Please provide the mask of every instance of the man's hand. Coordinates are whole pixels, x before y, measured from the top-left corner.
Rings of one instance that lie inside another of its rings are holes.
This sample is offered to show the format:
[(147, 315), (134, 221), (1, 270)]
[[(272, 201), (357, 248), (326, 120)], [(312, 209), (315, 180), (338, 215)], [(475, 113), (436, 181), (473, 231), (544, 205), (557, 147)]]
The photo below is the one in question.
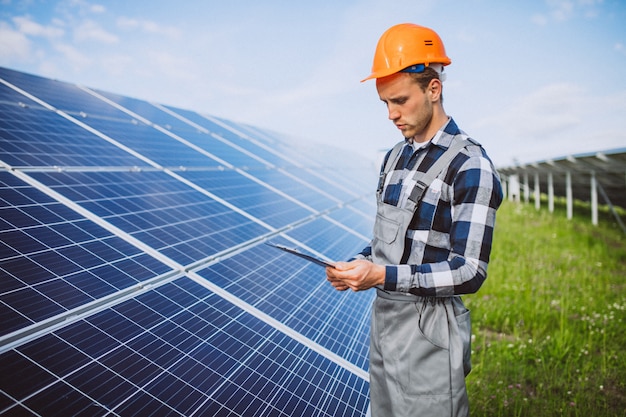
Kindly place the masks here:
[(381, 265), (377, 265), (369, 261), (363, 260), (355, 260), (350, 262), (339, 262), (335, 263), (335, 268), (326, 267), (327, 279), (336, 290), (343, 291), (349, 289), (356, 291), (366, 290), (378, 285), (384, 285), (385, 279), (385, 266)]

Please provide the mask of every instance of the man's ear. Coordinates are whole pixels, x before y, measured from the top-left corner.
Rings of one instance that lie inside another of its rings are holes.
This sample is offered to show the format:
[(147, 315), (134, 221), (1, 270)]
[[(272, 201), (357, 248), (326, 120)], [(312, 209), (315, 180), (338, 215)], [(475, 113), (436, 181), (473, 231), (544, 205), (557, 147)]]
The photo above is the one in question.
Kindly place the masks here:
[(430, 97), (433, 102), (438, 100), (441, 96), (442, 92), (442, 84), (440, 80), (435, 78), (433, 78), (430, 82), (428, 86), (427, 91)]

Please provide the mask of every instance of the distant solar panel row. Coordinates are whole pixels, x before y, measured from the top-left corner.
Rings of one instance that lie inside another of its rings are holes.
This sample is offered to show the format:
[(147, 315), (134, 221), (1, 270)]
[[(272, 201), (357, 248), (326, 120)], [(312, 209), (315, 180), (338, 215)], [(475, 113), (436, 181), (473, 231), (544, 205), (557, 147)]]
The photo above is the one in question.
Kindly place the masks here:
[(338, 293), (327, 284), (321, 267), (261, 244), (268, 239), (331, 259), (347, 259), (367, 244), (374, 212), (372, 195), (375, 169), (370, 162), (337, 160), (337, 152), (295, 144), (277, 134), (230, 121), (0, 68), (0, 405), (0, 415), (81, 416), (115, 415), (244, 416), (364, 416), (368, 409), (367, 357), (371, 293)]

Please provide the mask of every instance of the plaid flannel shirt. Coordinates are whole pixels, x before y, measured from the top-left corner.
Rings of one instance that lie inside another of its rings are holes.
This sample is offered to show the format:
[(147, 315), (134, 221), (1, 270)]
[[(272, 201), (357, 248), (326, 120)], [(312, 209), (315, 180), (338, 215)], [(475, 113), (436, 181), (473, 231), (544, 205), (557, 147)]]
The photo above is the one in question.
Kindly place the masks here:
[[(410, 293), (423, 296), (449, 296), (476, 292), (486, 278), (494, 228), (496, 211), (502, 201), (503, 196), (498, 174), (483, 148), (470, 138), (473, 144), (465, 147), (425, 191), (409, 226), (405, 239), (405, 249), (400, 265), (386, 265), (385, 290)], [(383, 189), (383, 198), (386, 203), (398, 206), (405, 203), (415, 183), (411, 179), (416, 169), (424, 173), (457, 137), (469, 139), (467, 135), (459, 129), (453, 120), (449, 119), (448, 123), (439, 131), (428, 145), (413, 152), (408, 161), (400, 157), (394, 170), (390, 171)], [(371, 246), (367, 246), (356, 258), (371, 259)], [(389, 156), (389, 151), (382, 163), (383, 168)]]

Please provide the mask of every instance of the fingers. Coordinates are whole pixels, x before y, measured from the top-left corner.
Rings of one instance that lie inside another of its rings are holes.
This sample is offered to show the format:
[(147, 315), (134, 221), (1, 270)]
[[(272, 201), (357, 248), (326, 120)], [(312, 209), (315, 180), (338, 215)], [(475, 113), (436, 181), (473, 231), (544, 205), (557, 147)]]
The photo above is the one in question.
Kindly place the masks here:
[(374, 284), (370, 283), (369, 274), (372, 266), (371, 262), (360, 260), (356, 260), (351, 262), (338, 262), (335, 264), (335, 268), (326, 268), (327, 279), (334, 288), (340, 291), (344, 291), (348, 289), (355, 291), (365, 290), (371, 288)]
[(354, 289), (352, 285), (352, 279), (349, 277), (344, 277), (343, 274), (339, 276), (331, 272), (327, 274), (327, 280), (336, 290), (340, 291), (344, 291), (348, 289)]
[(333, 287), (342, 291), (348, 289), (355, 291), (361, 291), (369, 289), (378, 285), (384, 284), (385, 280), (385, 265), (376, 265), (368, 261), (362, 260), (356, 260), (351, 262), (338, 262), (335, 268), (327, 268), (327, 278)]
[(340, 271), (344, 271), (350, 269), (350, 263), (344, 262), (339, 261), (334, 263), (334, 268), (332, 268), (326, 267), (328, 273), (329, 270)]
[(338, 291), (344, 291), (348, 289), (349, 287), (343, 283), (341, 282), (331, 282), (331, 285)]
[(343, 281), (340, 277), (336, 276), (339, 271), (337, 268), (333, 268), (327, 267), (326, 270), (327, 280), (336, 290), (340, 291), (344, 291), (349, 288), (348, 287)]

